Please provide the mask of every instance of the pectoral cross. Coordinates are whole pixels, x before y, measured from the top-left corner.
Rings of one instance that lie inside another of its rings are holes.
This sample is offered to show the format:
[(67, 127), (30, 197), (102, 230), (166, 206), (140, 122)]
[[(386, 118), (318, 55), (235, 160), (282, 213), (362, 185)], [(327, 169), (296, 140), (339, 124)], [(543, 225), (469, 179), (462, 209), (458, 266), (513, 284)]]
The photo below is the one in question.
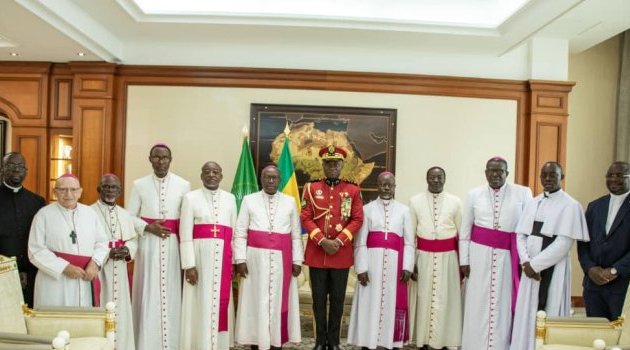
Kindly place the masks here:
[(74, 230), (72, 230), (69, 236), (72, 239), (72, 243), (75, 244), (77, 243), (76, 238), (77, 240), (77, 236)]
[(214, 235), (214, 239), (215, 238), (217, 237), (217, 233), (220, 231), (217, 227), (215, 223), (211, 231)]

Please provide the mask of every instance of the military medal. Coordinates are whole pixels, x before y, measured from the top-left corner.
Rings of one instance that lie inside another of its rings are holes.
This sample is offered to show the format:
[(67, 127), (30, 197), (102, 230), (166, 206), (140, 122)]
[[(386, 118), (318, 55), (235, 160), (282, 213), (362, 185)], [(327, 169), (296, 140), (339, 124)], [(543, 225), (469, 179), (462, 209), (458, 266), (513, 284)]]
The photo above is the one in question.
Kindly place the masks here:
[(341, 215), (344, 220), (347, 220), (350, 216), (351, 212), (352, 200), (348, 195), (348, 192), (343, 192), (339, 194), (342, 196), (341, 211)]
[(341, 232), (343, 230), (343, 226), (339, 223), (335, 226), (335, 230), (338, 232)]

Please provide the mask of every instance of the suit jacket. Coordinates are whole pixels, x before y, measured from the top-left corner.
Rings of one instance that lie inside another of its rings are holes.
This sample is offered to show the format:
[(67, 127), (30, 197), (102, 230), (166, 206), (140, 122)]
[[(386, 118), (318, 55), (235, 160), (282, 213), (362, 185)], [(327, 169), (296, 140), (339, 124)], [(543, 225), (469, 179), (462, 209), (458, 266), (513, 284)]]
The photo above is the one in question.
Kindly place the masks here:
[[(630, 280), (630, 196), (626, 197), (614, 220), (608, 236), (605, 229), (611, 195), (607, 195), (589, 203), (585, 214), (591, 242), (578, 242), (578, 255), (580, 263), (585, 275), (582, 286), (586, 289), (605, 289), (615, 293), (621, 293), (625, 294)], [(613, 281), (602, 286), (597, 286), (588, 276), (588, 270), (596, 265), (603, 268), (614, 267), (618, 272), (619, 277)]]

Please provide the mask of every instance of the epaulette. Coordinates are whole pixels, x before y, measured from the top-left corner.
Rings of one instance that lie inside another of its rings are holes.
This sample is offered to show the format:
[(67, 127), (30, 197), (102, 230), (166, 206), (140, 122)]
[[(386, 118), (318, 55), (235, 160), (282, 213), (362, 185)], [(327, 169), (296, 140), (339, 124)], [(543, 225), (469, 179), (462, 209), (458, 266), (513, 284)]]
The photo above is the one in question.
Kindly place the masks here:
[(323, 180), (323, 178), (318, 178), (316, 179), (312, 179), (307, 182), (309, 182), (313, 183), (314, 182), (318, 182)]

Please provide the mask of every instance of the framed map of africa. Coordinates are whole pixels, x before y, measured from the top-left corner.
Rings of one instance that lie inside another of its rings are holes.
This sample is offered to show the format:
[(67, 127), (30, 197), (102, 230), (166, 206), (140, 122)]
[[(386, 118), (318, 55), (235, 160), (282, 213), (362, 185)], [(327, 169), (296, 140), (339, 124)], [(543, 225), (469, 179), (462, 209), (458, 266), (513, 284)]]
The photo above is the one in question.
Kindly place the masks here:
[(250, 127), (250, 144), (257, 173), (266, 165), (278, 162), (285, 138), (284, 129), (289, 126), (290, 147), (300, 191), (304, 183), (313, 179), (318, 179), (324, 176), (318, 153), (321, 147), (332, 144), (347, 150), (347, 155), (341, 177), (359, 184), (362, 190), (363, 199), (366, 204), (377, 197), (376, 186), (376, 177), (383, 171), (395, 171), (395, 161), (396, 109), (287, 105), (265, 104), (251, 104)]

